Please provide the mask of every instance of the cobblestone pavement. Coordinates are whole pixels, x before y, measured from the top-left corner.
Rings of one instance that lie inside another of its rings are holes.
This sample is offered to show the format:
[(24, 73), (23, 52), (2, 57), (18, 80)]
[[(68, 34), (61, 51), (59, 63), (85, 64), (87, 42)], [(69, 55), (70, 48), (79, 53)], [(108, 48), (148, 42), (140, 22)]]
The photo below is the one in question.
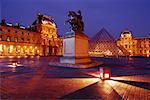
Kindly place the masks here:
[[(12, 99), (16, 100), (17, 99), (22, 100), (27, 99), (25, 100), (32, 99), (55, 99), (53, 98), (62, 99), (108, 99), (115, 100), (126, 99), (130, 100), (137, 99), (142, 100), (140, 99), (150, 100), (150, 73), (149, 68), (150, 70), (150, 64), (149, 59), (141, 58), (137, 59), (129, 59), (122, 58), (118, 59), (104, 58), (93, 58), (93, 60), (102, 61), (104, 62), (104, 66), (110, 67), (112, 76), (110, 80), (103, 81), (99, 79), (99, 68), (79, 69), (65, 68), (61, 67), (48, 66), (48, 61), (58, 62), (60, 57), (34, 57), (32, 58), (6, 58), (0, 59), (0, 74), (1, 72), (0, 80), (1, 78), (0, 85), (0, 91), (1, 99)], [(20, 65), (20, 67), (12, 68), (11, 66), (12, 62), (18, 62)], [(121, 61), (120, 59), (125, 59)]]

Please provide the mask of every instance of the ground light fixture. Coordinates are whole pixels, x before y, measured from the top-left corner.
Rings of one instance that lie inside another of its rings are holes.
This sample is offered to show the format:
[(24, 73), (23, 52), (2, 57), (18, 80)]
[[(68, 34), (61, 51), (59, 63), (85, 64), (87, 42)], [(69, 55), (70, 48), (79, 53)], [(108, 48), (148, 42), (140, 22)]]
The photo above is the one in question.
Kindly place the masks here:
[(14, 61), (13, 61), (11, 65), (8, 67), (16, 68), (18, 66), (18, 62)]
[(17, 66), (17, 62), (13, 62), (12, 65), (16, 67)]
[(110, 75), (111, 77), (110, 72), (110, 68), (105, 67), (101, 67), (99, 68), (100, 74), (100, 79), (105, 80), (106, 80), (110, 79)]

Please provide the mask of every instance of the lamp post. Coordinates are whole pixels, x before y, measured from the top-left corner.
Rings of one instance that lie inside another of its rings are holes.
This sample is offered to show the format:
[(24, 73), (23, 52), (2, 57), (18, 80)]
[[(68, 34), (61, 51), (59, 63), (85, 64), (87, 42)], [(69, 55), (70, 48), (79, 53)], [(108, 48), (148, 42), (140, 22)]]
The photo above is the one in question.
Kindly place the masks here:
[(99, 68), (100, 74), (100, 79), (104, 80), (109, 79), (110, 79), (110, 68), (102, 67)]

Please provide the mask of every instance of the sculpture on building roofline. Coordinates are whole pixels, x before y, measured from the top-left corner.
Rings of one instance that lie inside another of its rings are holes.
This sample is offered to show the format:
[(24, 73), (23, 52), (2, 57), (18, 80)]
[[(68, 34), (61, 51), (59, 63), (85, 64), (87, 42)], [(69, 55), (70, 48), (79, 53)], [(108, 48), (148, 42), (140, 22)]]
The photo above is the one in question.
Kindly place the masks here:
[(80, 9), (77, 13), (73, 11), (69, 11), (68, 16), (69, 17), (71, 18), (67, 20), (66, 23), (69, 23), (71, 26), (71, 30), (75, 32), (83, 32), (84, 30), (84, 24), (82, 20), (82, 17)]

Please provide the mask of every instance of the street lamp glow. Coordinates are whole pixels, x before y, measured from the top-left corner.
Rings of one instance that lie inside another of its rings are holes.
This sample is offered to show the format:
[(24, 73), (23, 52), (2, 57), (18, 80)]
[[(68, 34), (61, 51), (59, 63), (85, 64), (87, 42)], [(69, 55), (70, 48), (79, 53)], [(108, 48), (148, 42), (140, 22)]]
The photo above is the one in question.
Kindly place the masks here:
[(15, 67), (17, 66), (17, 63), (15, 62), (11, 64)]
[(105, 67), (100, 67), (100, 79), (104, 80), (109, 79), (110, 79), (110, 69)]
[(107, 80), (110, 76), (109, 73), (105, 73), (104, 76), (106, 80), (107, 77)]

